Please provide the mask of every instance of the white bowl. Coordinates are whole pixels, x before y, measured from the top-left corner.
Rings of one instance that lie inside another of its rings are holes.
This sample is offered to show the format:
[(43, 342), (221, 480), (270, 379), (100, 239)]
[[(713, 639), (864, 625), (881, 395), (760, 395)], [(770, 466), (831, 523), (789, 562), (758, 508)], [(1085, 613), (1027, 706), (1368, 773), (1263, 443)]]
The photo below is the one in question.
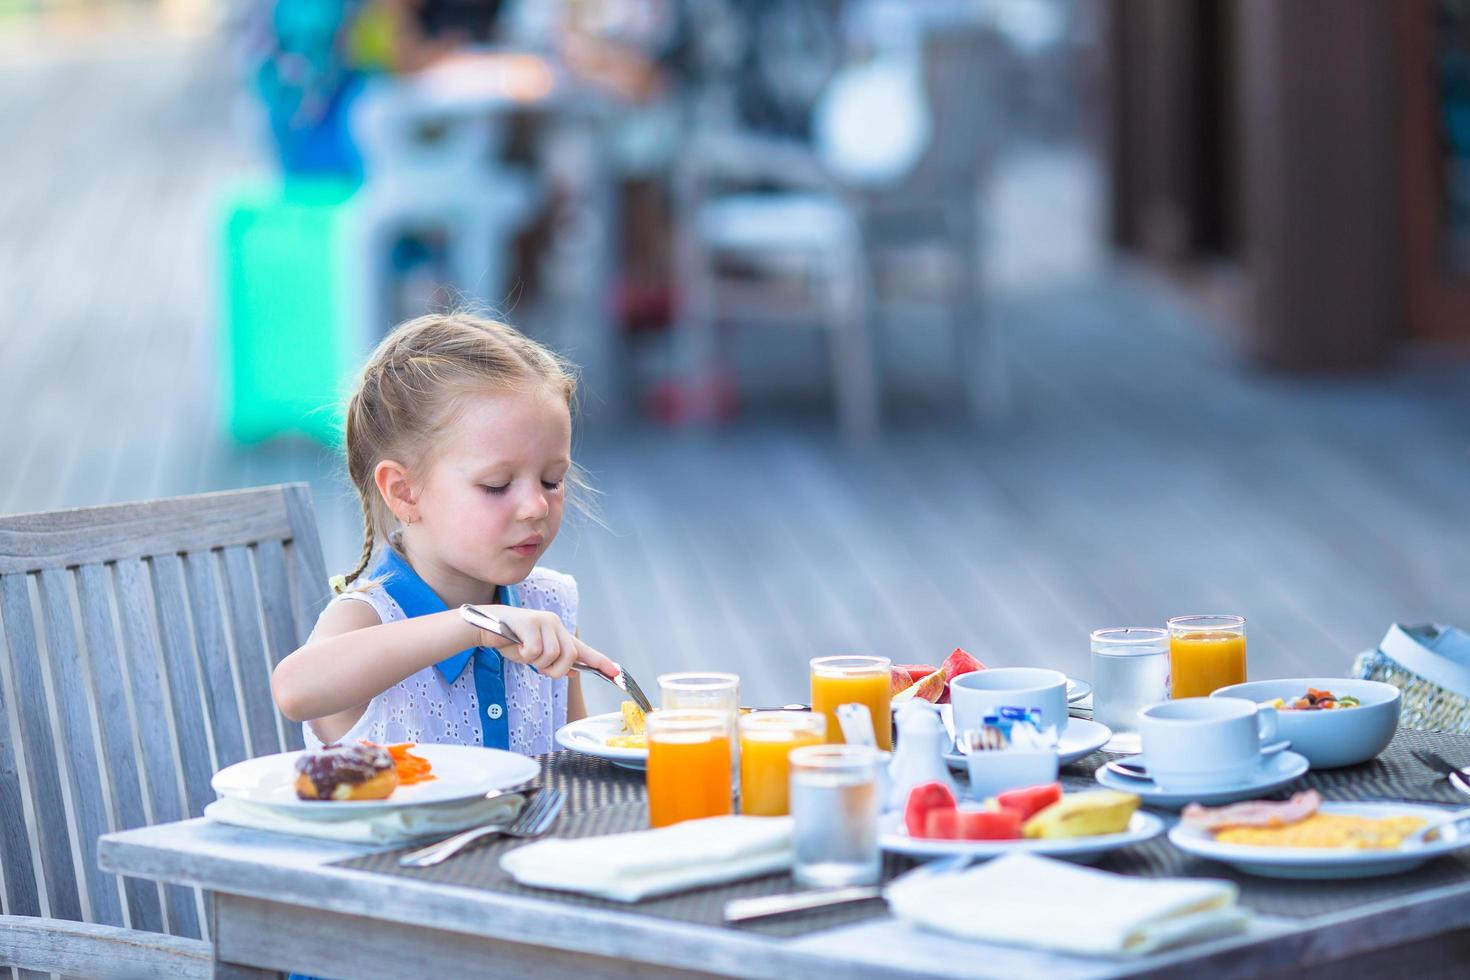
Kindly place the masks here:
[(1369, 761), (1386, 748), (1397, 730), (1401, 704), (1400, 690), (1389, 684), (1369, 680), (1315, 677), (1256, 681), (1224, 687), (1212, 693), (1212, 697), (1244, 698), (1260, 703), (1280, 697), (1287, 703), (1304, 695), (1309, 687), (1357, 697), (1361, 703), (1359, 707), (1333, 710), (1279, 710), (1278, 737), (1291, 741), (1291, 750), (1305, 756), (1313, 769), (1335, 768)]

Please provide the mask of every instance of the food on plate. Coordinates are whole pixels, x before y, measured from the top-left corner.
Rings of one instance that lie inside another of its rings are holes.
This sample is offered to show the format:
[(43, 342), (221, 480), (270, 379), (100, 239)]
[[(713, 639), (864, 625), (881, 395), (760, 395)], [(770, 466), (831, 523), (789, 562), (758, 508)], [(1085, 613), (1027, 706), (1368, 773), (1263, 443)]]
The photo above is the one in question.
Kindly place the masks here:
[(1289, 701), (1280, 697), (1264, 702), (1264, 704), (1281, 710), (1330, 710), (1359, 707), (1361, 703), (1358, 698), (1350, 695), (1338, 696), (1329, 690), (1309, 688), (1306, 693)]
[(1009, 790), (998, 794), (994, 799), (997, 806), (1003, 809), (1012, 810), (1019, 813), (1023, 821), (1028, 820), (1037, 813), (1061, 800), (1063, 796), (1061, 784), (1053, 782), (1046, 784)]
[(1024, 823), (1022, 831), (1025, 838), (1069, 838), (1121, 833), (1127, 830), (1133, 814), (1141, 803), (1139, 797), (1133, 794), (1109, 790), (1102, 790), (1065, 795), (1058, 801), (1042, 809)]
[(1317, 812), (1321, 802), (1320, 794), (1313, 789), (1295, 793), (1288, 801), (1247, 801), (1219, 807), (1207, 807), (1197, 803), (1188, 804), (1181, 813), (1181, 822), (1187, 826), (1212, 832), (1235, 827), (1278, 827), (1304, 820)]
[(416, 743), (409, 742), (385, 746), (393, 761), (398, 777), (398, 786), (406, 786), (437, 779), (437, 776), (432, 773), (432, 764), (426, 759), (408, 751), (416, 747)]
[(1193, 803), (1182, 812), (1181, 822), (1213, 834), (1215, 841), (1245, 846), (1295, 848), (1344, 848), (1364, 850), (1384, 850), (1398, 848), (1405, 838), (1424, 826), (1427, 821), (1418, 817), (1405, 816), (1376, 818), (1320, 812), (1320, 795), (1310, 790), (1295, 795), (1286, 802), (1253, 801), (1212, 809)]
[(1059, 783), (1049, 783), (1007, 791), (987, 800), (983, 808), (959, 807), (948, 787), (938, 781), (920, 785), (911, 790), (904, 813), (905, 828), (912, 838), (943, 840), (1005, 840), (1094, 836), (1125, 832), (1140, 800), (1136, 795), (1111, 791), (1096, 791), (1065, 795)]
[(647, 748), (646, 721), (645, 714), (636, 702), (629, 700), (621, 703), (622, 727), (618, 733), (604, 739), (604, 744), (610, 747), (621, 748)]
[[(938, 668), (921, 665), (905, 665), (891, 668), (892, 704), (897, 705), (917, 697), (935, 703), (949, 703), (948, 683), (956, 676), (978, 670), (986, 669), (985, 665), (960, 648), (956, 648)], [(907, 686), (899, 687), (900, 680), (906, 676), (909, 680)]]
[(381, 747), (366, 742), (347, 745), (329, 745), (319, 751), (303, 753), (296, 761), (297, 776), (295, 786), (298, 798), (305, 800), (337, 801), (385, 799), (399, 786), (399, 777), (392, 755)]
[(927, 815), (933, 811), (947, 811), (956, 809), (956, 801), (950, 787), (939, 781), (933, 781), (915, 786), (910, 792), (905, 808), (905, 826), (911, 837), (923, 837), (927, 834)]

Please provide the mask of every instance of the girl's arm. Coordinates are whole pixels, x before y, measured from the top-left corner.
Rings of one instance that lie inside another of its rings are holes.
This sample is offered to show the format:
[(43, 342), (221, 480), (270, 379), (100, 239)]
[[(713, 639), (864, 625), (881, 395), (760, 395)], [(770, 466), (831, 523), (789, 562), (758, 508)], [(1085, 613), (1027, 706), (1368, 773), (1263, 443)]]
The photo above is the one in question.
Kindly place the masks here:
[(315, 721), (319, 736), (340, 728), (339, 735), (354, 724), (373, 697), (415, 673), (459, 651), (480, 644), (480, 631), (462, 619), (457, 609), (381, 625), (375, 611), (367, 604), (354, 601), (335, 603), (324, 612), (307, 643), (280, 662), (272, 674), (272, 693), (281, 712), (292, 721)]

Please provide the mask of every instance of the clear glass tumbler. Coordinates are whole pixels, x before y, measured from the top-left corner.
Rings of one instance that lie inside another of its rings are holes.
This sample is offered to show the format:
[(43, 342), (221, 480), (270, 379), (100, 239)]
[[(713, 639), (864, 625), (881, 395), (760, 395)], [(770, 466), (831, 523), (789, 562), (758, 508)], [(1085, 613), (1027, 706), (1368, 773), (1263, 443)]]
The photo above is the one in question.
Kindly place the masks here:
[(789, 813), (789, 755), (792, 750), (803, 746), (821, 744), (825, 741), (825, 716), (813, 711), (757, 711), (739, 718), (741, 807), (742, 814), (760, 816), (781, 816)]
[(661, 710), (690, 709), (723, 711), (729, 718), (732, 788), (738, 795), (739, 781), (739, 744), (737, 734), (739, 711), (739, 678), (737, 674), (724, 672), (678, 672), (659, 675), (657, 679), (660, 690)]
[(1233, 615), (1196, 615), (1170, 618), (1166, 624), (1170, 632), (1171, 670), (1171, 694), (1173, 698), (1206, 697), (1219, 688), (1247, 682), (1247, 666), (1245, 618)]
[(684, 710), (655, 711), (647, 716), (647, 730), (649, 747), (646, 780), (651, 827), (662, 827), (685, 820), (724, 815), (732, 813), (731, 746), (734, 740), (728, 716), (723, 710)]
[(792, 875), (798, 883), (811, 887), (834, 887), (877, 883), (881, 870), (881, 857), (878, 844), (878, 819), (879, 815), (878, 768), (882, 754), (872, 747), (842, 744), (805, 746), (790, 751), (790, 808), (794, 823), (795, 858)]
[(1170, 639), (1168, 629), (1148, 627), (1099, 629), (1090, 633), (1093, 688), (1093, 719), (1111, 728), (1113, 737), (1105, 748), (1111, 751), (1139, 752), (1137, 712), (1147, 706), (1170, 698)]
[(811, 659), (810, 666), (812, 710), (827, 717), (826, 737), (828, 742), (840, 743), (844, 741), (836, 710), (839, 705), (849, 703), (866, 704), (871, 714), (877, 746), (884, 751), (892, 750), (891, 681), (891, 661), (887, 657), (867, 656), (834, 656)]

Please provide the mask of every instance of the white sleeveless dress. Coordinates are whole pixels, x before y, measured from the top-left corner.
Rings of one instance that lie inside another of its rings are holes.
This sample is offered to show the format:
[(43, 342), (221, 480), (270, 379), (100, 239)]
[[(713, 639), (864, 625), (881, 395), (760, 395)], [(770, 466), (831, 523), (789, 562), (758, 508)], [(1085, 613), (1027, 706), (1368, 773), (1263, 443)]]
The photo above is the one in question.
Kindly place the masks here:
[[(356, 724), (338, 742), (366, 739), (382, 745), (400, 743), (482, 745), (481, 712), (470, 667), (466, 667), (451, 685), (432, 664), (373, 698)], [(506, 661), (505, 673), (510, 749), (530, 756), (554, 750), (553, 733), (567, 721), (567, 679), (554, 681), (537, 673), (530, 666)], [(522, 607), (555, 612), (570, 632), (576, 633), (578, 594), (576, 582), (571, 576), (538, 566), (525, 581), (515, 586)], [(360, 601), (372, 606), (383, 624), (407, 619), (399, 604), (380, 586), (338, 594), (331, 602)], [(308, 721), (302, 725), (307, 749), (319, 749), (323, 744)]]

